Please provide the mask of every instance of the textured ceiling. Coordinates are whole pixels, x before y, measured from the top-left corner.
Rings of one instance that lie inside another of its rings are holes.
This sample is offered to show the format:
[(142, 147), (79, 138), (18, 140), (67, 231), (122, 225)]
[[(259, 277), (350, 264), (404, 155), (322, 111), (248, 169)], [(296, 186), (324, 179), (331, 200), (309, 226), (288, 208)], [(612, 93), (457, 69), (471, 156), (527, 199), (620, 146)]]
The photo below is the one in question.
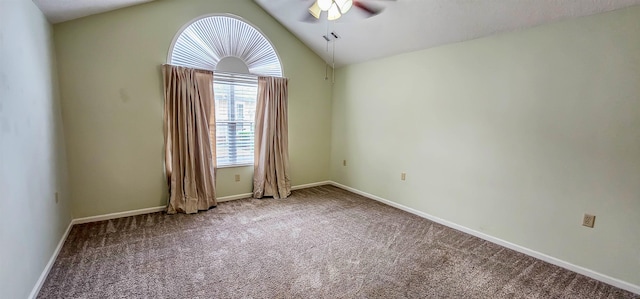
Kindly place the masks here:
[(380, 15), (366, 19), (357, 11), (352, 9), (343, 18), (329, 24), (325, 21), (311, 24), (299, 21), (305, 16), (306, 10), (314, 0), (254, 0), (306, 44), (327, 61), (331, 61), (323, 35), (328, 31), (335, 31), (341, 38), (336, 43), (336, 66), (355, 63), (460, 41), (473, 39), (501, 32), (511, 31), (566, 19), (595, 14), (640, 4), (640, 0), (445, 0), (399, 0), (395, 1), (361, 0), (366, 3), (386, 8)]
[[(301, 21), (313, 0), (253, 0), (286, 27), (319, 55), (329, 62), (332, 60), (323, 37), (328, 30), (337, 32), (341, 37), (336, 43), (336, 65), (340, 66), (427, 48), (481, 37), (500, 32), (511, 31), (566, 19), (595, 14), (640, 4), (640, 0), (402, 0), (392, 1), (370, 0), (359, 0), (364, 3), (377, 6), (385, 9), (382, 13), (374, 17), (366, 19), (360, 11), (353, 9), (342, 18), (335, 22), (306, 23)], [(73, 19), (152, 1), (153, 0), (33, 0), (53, 24)], [(210, 0), (214, 1), (252, 1), (250, 0)]]
[(58, 23), (95, 14), (96, 14), (152, 1), (154, 0), (32, 0), (43, 12), (51, 23)]

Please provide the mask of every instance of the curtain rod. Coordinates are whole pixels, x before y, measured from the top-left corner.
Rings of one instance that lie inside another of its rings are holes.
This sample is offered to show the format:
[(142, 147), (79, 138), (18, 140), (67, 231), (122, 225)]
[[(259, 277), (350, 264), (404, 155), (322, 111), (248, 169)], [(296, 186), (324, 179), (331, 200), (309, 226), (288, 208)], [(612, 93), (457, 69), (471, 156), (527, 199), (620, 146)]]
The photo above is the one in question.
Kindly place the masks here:
[(189, 68), (194, 70), (198, 72), (206, 73), (215, 75), (216, 73), (220, 74), (233, 75), (243, 76), (262, 77), (270, 77), (288, 79), (290, 78), (279, 76), (270, 76), (258, 75), (249, 73), (249, 74), (218, 71), (208, 70), (189, 67), (164, 63), (166, 64), (162, 64), (162, 66), (171, 66), (185, 68)]
[(212, 74), (214, 74), (214, 71), (208, 70), (200, 69), (189, 67), (177, 65), (169, 64), (162, 64), (162, 66), (168, 66), (184, 68), (192, 69), (196, 71), (197, 72)]

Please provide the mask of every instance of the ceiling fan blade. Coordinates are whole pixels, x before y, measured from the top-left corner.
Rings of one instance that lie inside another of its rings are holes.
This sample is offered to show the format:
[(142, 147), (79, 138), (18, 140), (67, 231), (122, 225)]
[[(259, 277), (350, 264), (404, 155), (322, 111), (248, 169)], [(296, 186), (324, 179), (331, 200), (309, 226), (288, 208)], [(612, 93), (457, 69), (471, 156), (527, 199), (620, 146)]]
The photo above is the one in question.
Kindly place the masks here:
[(314, 2), (314, 3), (308, 10), (309, 13), (317, 19), (319, 19), (322, 12), (322, 11), (317, 2)]
[(353, 6), (355, 6), (359, 8), (369, 15), (366, 18), (374, 16), (382, 12), (383, 8), (373, 7), (375, 6), (369, 5), (368, 5), (359, 1), (353, 1)]
[(317, 1), (314, 1), (312, 5), (308, 8), (307, 12), (300, 20), (300, 21), (308, 23), (316, 23), (319, 19), (322, 13), (321, 9), (318, 5)]

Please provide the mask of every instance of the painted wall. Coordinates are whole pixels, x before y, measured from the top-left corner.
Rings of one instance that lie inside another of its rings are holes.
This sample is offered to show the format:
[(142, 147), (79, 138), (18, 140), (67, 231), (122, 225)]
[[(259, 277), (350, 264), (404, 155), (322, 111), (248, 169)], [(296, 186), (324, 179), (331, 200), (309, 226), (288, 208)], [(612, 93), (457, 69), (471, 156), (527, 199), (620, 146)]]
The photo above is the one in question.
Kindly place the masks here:
[[(54, 25), (66, 137), (67, 135), (73, 214), (75, 218), (165, 205), (167, 196), (163, 164), (163, 95), (160, 65), (166, 62), (167, 53), (173, 37), (184, 24), (199, 16), (214, 13), (229, 13), (237, 15), (260, 28), (274, 45), (282, 60), (285, 76), (290, 77), (290, 154), (293, 185), (329, 180), (329, 171), (331, 112), (331, 87), (324, 79), (324, 62), (276, 21), (250, 0), (232, 1), (183, 0), (179, 1), (159, 1)], [(217, 179), (217, 196), (221, 197), (251, 192), (253, 167), (219, 169)], [(242, 181), (235, 183), (234, 174), (240, 174)]]
[[(335, 181), (467, 227), (636, 285), (640, 283), (640, 99), (640, 7), (623, 10), (421, 51), (350, 66), (338, 70), (334, 87), (331, 174)], [(583, 212), (597, 215), (594, 229), (581, 226)], [(407, 181), (400, 181), (401, 172), (407, 172)]]
[[(2, 0), (0, 4), (0, 194), (0, 243), (0, 288), (3, 298), (27, 298), (71, 221), (67, 181), (66, 158), (57, 83), (56, 66), (51, 27), (37, 7), (31, 1), (17, 0)], [(59, 192), (59, 204), (55, 200), (55, 192)]]

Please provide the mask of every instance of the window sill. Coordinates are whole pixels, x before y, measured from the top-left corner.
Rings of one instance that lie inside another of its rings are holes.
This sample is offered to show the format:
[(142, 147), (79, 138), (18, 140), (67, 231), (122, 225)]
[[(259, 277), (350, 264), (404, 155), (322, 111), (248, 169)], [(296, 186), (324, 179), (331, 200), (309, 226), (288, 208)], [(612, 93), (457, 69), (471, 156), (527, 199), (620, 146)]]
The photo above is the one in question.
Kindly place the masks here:
[(246, 167), (250, 166), (254, 166), (253, 162), (252, 164), (238, 164), (230, 165), (220, 166), (216, 166), (216, 169), (233, 168)]

